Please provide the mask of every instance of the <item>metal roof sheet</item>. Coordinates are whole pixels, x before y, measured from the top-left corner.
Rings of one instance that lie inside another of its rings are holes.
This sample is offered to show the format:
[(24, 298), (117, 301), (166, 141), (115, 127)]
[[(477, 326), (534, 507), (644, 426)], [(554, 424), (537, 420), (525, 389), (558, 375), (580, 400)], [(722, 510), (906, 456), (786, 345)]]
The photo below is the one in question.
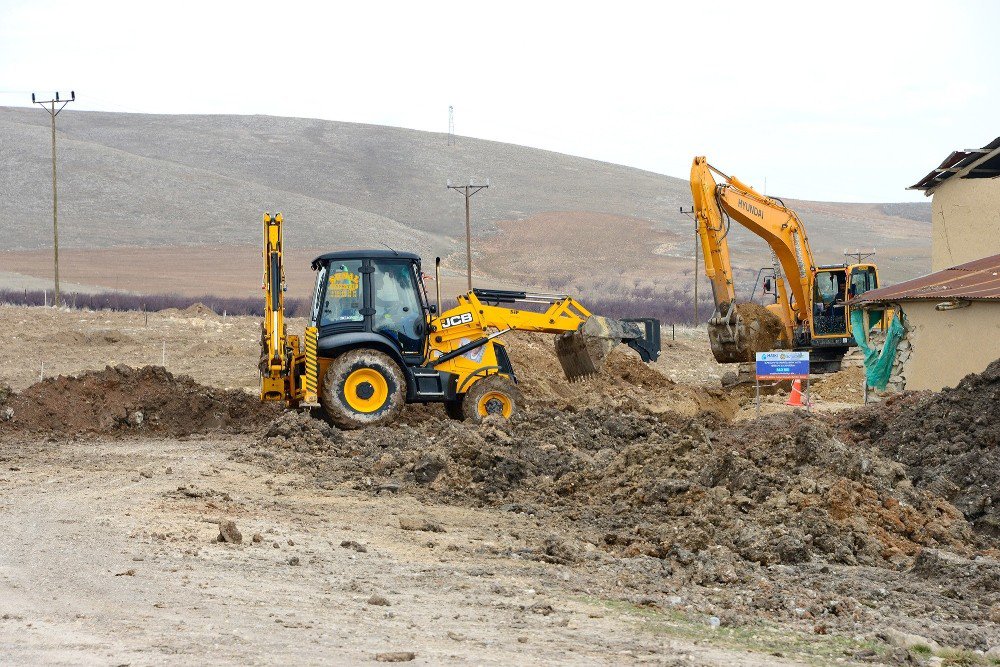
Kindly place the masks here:
[(1000, 136), (982, 148), (961, 150), (952, 152), (941, 164), (908, 189), (922, 190), (929, 195), (931, 190), (949, 178), (961, 172), (969, 170), (962, 174), (962, 178), (987, 178), (1000, 176)]
[(1000, 254), (998, 254), (953, 267), (895, 285), (881, 288), (867, 292), (851, 302), (855, 304), (892, 302), (911, 300), (939, 300), (943, 301), (953, 299), (976, 300), (1000, 300)]

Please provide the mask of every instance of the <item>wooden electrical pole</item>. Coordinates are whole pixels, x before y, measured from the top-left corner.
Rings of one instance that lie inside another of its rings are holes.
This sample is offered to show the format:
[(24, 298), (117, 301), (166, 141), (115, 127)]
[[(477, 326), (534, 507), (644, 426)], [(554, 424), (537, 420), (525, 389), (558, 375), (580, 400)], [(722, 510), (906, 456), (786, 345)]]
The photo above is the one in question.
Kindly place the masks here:
[(471, 240), (470, 198), (481, 190), (489, 187), (489, 181), (484, 185), (476, 185), (472, 182), (464, 186), (453, 186), (449, 180), (447, 184), (447, 188), (457, 191), (461, 191), (464, 195), (465, 199), (466, 251), (467, 249), (467, 268), (468, 290), (472, 292), (472, 263)]
[(695, 327), (700, 324), (698, 296), (699, 270), (699, 236), (697, 223), (696, 219), (694, 239), (694, 313)]
[[(57, 182), (56, 157), (56, 116), (65, 108), (68, 103), (75, 101), (75, 91), (71, 91), (71, 99), (61, 101), (57, 91), (54, 98), (46, 101), (36, 100), (36, 95), (32, 93), (32, 102), (38, 104), (50, 114), (51, 120), (52, 179), (53, 207), (54, 271), (54, 304), (57, 309), (60, 305), (60, 297), (58, 249)], [(56, 110), (57, 103), (62, 105)]]
[(699, 325), (700, 319), (699, 314), (698, 293), (699, 271), (699, 233), (697, 216), (694, 212), (693, 206), (688, 212), (683, 207), (679, 207), (679, 212), (683, 215), (691, 215), (695, 222), (694, 247), (694, 316), (695, 326)]

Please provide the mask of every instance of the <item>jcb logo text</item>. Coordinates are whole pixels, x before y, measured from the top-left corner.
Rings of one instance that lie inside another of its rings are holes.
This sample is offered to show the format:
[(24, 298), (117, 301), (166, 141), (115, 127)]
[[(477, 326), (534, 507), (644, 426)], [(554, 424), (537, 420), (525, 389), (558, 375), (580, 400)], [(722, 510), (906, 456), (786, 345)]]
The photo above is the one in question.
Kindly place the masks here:
[(443, 319), (441, 325), (442, 329), (444, 329), (463, 324), (467, 324), (473, 322), (473, 316), (471, 312), (464, 312), (466, 313), (457, 314)]

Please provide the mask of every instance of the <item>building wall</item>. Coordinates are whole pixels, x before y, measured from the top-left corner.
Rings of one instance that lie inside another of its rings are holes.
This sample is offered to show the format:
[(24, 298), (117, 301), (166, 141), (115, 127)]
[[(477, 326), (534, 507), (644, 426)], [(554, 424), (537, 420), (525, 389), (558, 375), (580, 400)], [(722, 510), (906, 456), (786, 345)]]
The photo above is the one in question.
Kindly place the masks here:
[(1000, 301), (973, 301), (969, 307), (945, 311), (935, 311), (936, 302), (908, 301), (901, 304), (906, 318), (907, 332), (905, 340), (909, 342), (908, 357), (902, 365), (901, 373), (905, 378), (905, 390), (940, 390), (946, 386), (953, 387), (967, 374), (982, 372), (988, 364), (1000, 357)]
[(932, 271), (938, 271), (959, 264), (1000, 253), (1000, 178), (963, 179), (958, 177), (951, 177), (934, 190), (932, 202)]

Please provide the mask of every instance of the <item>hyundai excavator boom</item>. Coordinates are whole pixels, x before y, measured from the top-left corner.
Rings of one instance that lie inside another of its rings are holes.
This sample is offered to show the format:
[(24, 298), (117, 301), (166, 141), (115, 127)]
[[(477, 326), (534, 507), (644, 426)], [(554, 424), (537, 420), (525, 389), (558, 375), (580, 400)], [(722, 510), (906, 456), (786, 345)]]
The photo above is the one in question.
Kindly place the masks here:
[[(837, 370), (846, 349), (853, 344), (847, 308), (849, 300), (877, 286), (877, 272), (874, 264), (846, 264), (819, 266), (814, 257), (804, 225), (797, 215), (778, 198), (765, 196), (738, 179), (711, 166), (704, 157), (695, 157), (691, 170), (691, 187), (697, 227), (703, 251), (706, 275), (711, 282), (716, 309), (709, 323), (709, 336), (714, 356), (721, 362), (753, 362), (756, 353), (777, 348), (814, 350), (817, 369)], [(738, 302), (730, 255), (728, 233), (733, 220), (767, 242), (774, 260), (764, 292), (774, 300), (763, 308), (750, 300)], [(722, 183), (716, 183), (713, 173), (721, 178)]]

